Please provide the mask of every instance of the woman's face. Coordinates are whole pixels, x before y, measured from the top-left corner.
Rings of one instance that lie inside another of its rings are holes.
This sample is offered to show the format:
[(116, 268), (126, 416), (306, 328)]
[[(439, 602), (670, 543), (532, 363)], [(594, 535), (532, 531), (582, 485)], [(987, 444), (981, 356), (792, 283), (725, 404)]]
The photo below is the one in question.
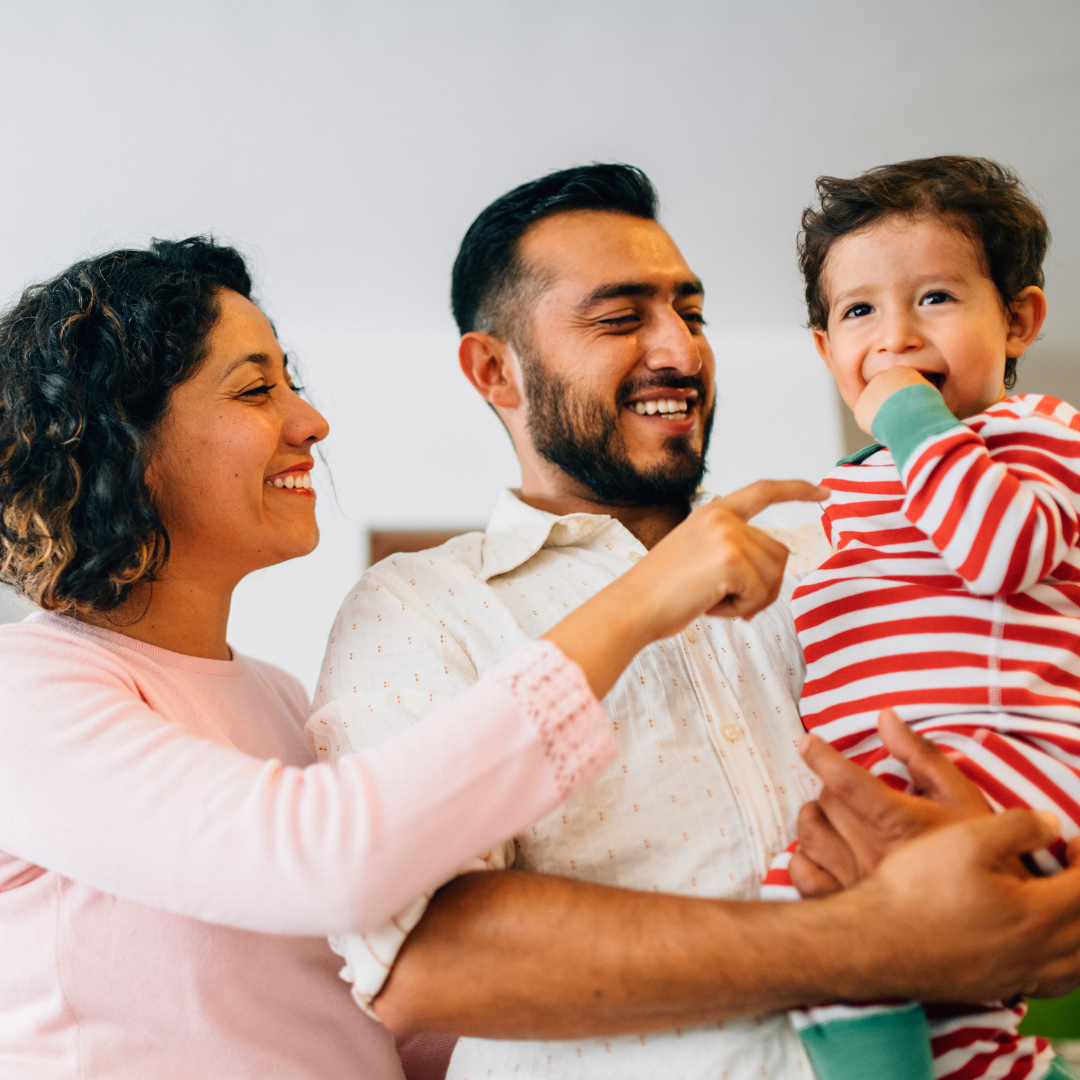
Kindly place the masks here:
[(318, 543), (314, 490), (310, 487), (311, 447), (329, 433), (325, 419), (296, 393), (290, 380), (285, 357), (267, 318), (253, 303), (230, 289), (219, 291), (219, 317), (208, 338), (209, 355), (196, 374), (173, 392), (168, 413), (156, 436), (148, 478), (156, 506), (170, 535), (171, 550), (167, 571), (169, 578), (196, 576), (230, 587), (252, 570), (309, 553)]

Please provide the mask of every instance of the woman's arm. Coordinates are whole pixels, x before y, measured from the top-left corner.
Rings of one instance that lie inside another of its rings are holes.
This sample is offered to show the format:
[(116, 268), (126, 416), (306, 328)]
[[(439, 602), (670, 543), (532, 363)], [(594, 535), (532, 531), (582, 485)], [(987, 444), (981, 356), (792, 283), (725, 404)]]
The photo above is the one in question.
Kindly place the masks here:
[(103, 891), (192, 917), (251, 930), (314, 935), (372, 928), (455, 873), (460, 865), (544, 815), (611, 758), (615, 747), (604, 716), (579, 669), (549, 643), (531, 644), (433, 716), (384, 743), (330, 765), (297, 768), (260, 760), (190, 733), (148, 707), (119, 657), (72, 634), (19, 625), (0, 635), (5, 670), (0, 677), (0, 849)]

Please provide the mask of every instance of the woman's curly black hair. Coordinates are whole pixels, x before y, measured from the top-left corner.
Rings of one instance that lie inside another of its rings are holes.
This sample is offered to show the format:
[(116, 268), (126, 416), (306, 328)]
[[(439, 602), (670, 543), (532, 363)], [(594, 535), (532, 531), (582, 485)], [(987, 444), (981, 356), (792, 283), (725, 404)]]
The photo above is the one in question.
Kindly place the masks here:
[(42, 608), (57, 611), (111, 611), (126, 601), (136, 583), (154, 581), (169, 556), (169, 540), (145, 480), (155, 430), (166, 415), (172, 391), (195, 374), (206, 355), (208, 335), (218, 317), (217, 292), (224, 287), (250, 298), (251, 280), (241, 254), (206, 237), (152, 242), (148, 250), (119, 250), (77, 263), (50, 281), (30, 287), (0, 318), (0, 577)]

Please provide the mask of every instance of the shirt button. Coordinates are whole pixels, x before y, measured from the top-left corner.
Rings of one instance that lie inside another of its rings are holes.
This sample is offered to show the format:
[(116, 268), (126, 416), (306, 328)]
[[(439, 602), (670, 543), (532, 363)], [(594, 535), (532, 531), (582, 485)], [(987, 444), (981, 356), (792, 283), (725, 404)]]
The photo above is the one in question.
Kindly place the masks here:
[(737, 741), (742, 736), (741, 728), (735, 724), (727, 724), (722, 729), (722, 734), (725, 739), (733, 743)]
[(635, 551), (631, 551), (628, 556), (629, 561), (633, 563), (640, 561), (644, 557), (643, 553)]
[(684, 631), (687, 641), (691, 643), (696, 643), (697, 637), (694, 631), (691, 627), (687, 627), (685, 631)]
[(580, 528), (581, 534), (587, 536), (592, 533), (594, 528), (593, 523), (589, 521), (586, 521), (581, 524)]

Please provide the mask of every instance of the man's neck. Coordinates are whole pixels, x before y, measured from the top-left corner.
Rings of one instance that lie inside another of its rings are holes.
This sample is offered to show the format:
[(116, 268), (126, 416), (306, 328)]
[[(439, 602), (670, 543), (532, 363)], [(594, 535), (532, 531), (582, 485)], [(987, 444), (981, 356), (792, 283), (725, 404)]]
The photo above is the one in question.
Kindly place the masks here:
[(650, 550), (673, 529), (685, 519), (690, 509), (687, 504), (671, 504), (656, 506), (636, 506), (614, 505), (600, 502), (587, 493), (526, 490), (524, 484), (520, 493), (521, 500), (531, 507), (560, 516), (576, 513), (607, 515), (616, 519), (641, 542), (646, 549)]

